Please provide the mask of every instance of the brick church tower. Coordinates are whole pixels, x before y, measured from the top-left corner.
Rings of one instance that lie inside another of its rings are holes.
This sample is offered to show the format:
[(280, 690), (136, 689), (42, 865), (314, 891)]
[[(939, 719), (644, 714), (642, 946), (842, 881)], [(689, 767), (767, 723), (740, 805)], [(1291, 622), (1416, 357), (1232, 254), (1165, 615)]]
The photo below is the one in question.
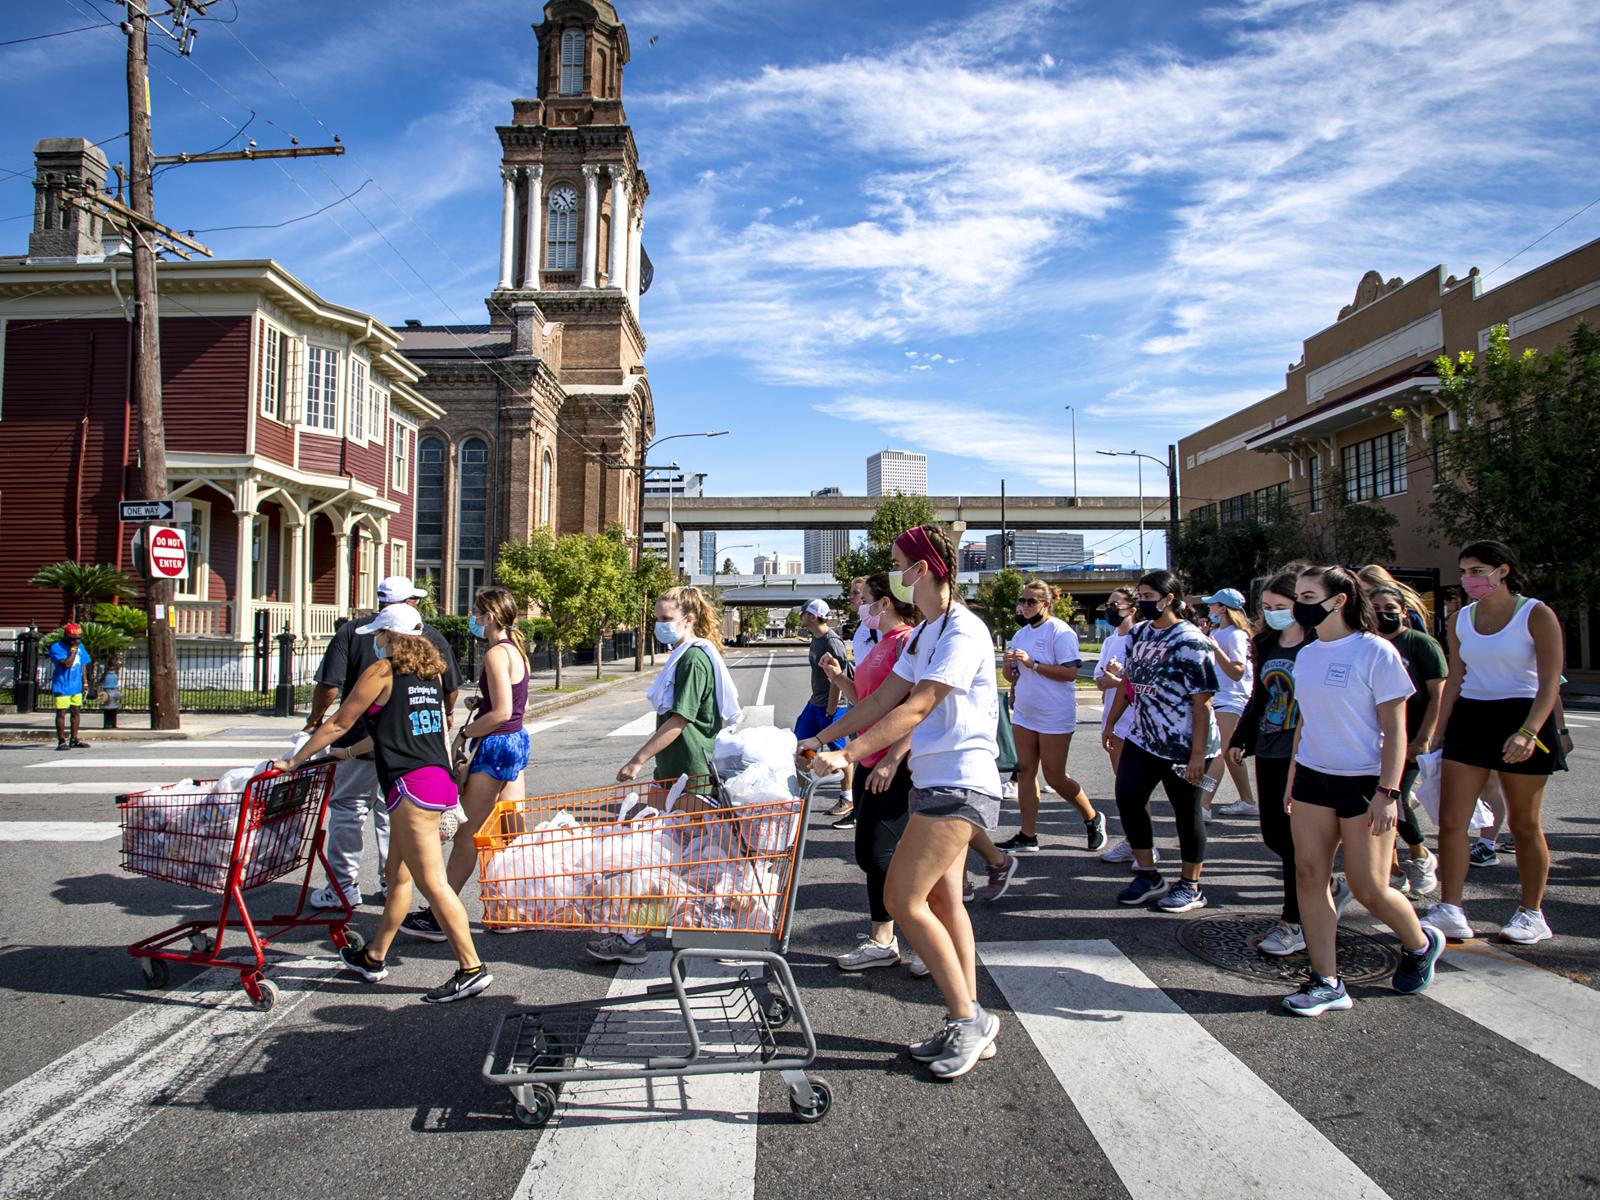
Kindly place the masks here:
[[(439, 511), (437, 539), (418, 529), (418, 573), (437, 566), (440, 598), (467, 596), (500, 542), (525, 538), (532, 529), (547, 526), (558, 533), (595, 531), (619, 523), (635, 536), (639, 473), (608, 468), (607, 463), (637, 464), (654, 431), (653, 405), (644, 362), (646, 341), (639, 322), (640, 300), (650, 283), (651, 267), (641, 241), (648, 188), (622, 102), (623, 75), (630, 56), (628, 33), (608, 0), (550, 0), (538, 25), (534, 97), (512, 100), (511, 123), (497, 128), (502, 150), (498, 281), (488, 300), (488, 326), (406, 326), (403, 352), (428, 371), (418, 388), (448, 411), (432, 440), (419, 449), (419, 469), (439, 481), (440, 503), (433, 505), (420, 494), (430, 485), (419, 478), (419, 510)], [(490, 514), (487, 538), (469, 537), (463, 527), (476, 519), (477, 484), (464, 494), (487, 444), (495, 495), (482, 501)]]

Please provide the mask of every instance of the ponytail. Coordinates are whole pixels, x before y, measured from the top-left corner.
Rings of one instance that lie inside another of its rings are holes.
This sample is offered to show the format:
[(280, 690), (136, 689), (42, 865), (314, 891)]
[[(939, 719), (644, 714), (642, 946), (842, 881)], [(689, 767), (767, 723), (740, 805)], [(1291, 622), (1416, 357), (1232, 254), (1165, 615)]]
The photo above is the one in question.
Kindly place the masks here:
[(691, 586), (679, 586), (665, 591), (658, 597), (658, 601), (670, 604), (691, 621), (694, 636), (709, 641), (720, 649), (722, 642), (722, 631), (718, 612), (710, 599), (701, 589)]

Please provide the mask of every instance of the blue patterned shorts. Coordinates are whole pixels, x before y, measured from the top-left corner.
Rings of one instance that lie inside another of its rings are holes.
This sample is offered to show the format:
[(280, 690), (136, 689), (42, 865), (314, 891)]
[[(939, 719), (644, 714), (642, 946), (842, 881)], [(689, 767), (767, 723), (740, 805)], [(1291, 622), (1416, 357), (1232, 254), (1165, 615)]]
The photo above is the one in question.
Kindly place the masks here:
[(488, 735), (480, 740), (469, 768), (469, 774), (484, 773), (501, 782), (511, 782), (517, 779), (526, 767), (530, 756), (530, 739), (525, 729), (513, 733)]

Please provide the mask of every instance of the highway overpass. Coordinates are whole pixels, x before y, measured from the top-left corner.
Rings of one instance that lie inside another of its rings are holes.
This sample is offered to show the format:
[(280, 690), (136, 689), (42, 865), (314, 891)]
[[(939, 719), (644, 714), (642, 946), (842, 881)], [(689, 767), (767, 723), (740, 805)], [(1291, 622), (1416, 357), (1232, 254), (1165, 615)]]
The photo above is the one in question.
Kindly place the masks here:
[[(866, 529), (882, 498), (861, 496), (674, 497), (669, 508), (666, 498), (647, 497), (645, 509), (645, 528), (660, 529), (670, 519), (681, 533), (705, 530), (733, 533), (745, 531), (828, 529)], [(998, 531), (1002, 528), (1021, 530), (1117, 530), (1137, 528), (1141, 522), (1139, 497), (1105, 497), (1007, 496), (1004, 502), (1005, 518), (1002, 523), (1000, 496), (930, 496), (938, 521), (954, 526), (959, 534), (967, 530)], [(1154, 491), (1144, 498), (1144, 522), (1149, 529), (1164, 526), (1169, 514), (1168, 496)]]

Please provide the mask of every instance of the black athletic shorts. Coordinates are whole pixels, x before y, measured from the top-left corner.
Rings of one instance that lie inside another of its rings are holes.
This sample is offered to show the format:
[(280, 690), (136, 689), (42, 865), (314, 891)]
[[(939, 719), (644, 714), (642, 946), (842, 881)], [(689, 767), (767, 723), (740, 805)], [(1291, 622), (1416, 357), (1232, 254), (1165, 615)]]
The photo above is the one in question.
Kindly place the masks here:
[(1297, 763), (1292, 788), (1292, 802), (1334, 809), (1340, 820), (1366, 816), (1380, 782), (1378, 775), (1342, 776), (1327, 774)]

